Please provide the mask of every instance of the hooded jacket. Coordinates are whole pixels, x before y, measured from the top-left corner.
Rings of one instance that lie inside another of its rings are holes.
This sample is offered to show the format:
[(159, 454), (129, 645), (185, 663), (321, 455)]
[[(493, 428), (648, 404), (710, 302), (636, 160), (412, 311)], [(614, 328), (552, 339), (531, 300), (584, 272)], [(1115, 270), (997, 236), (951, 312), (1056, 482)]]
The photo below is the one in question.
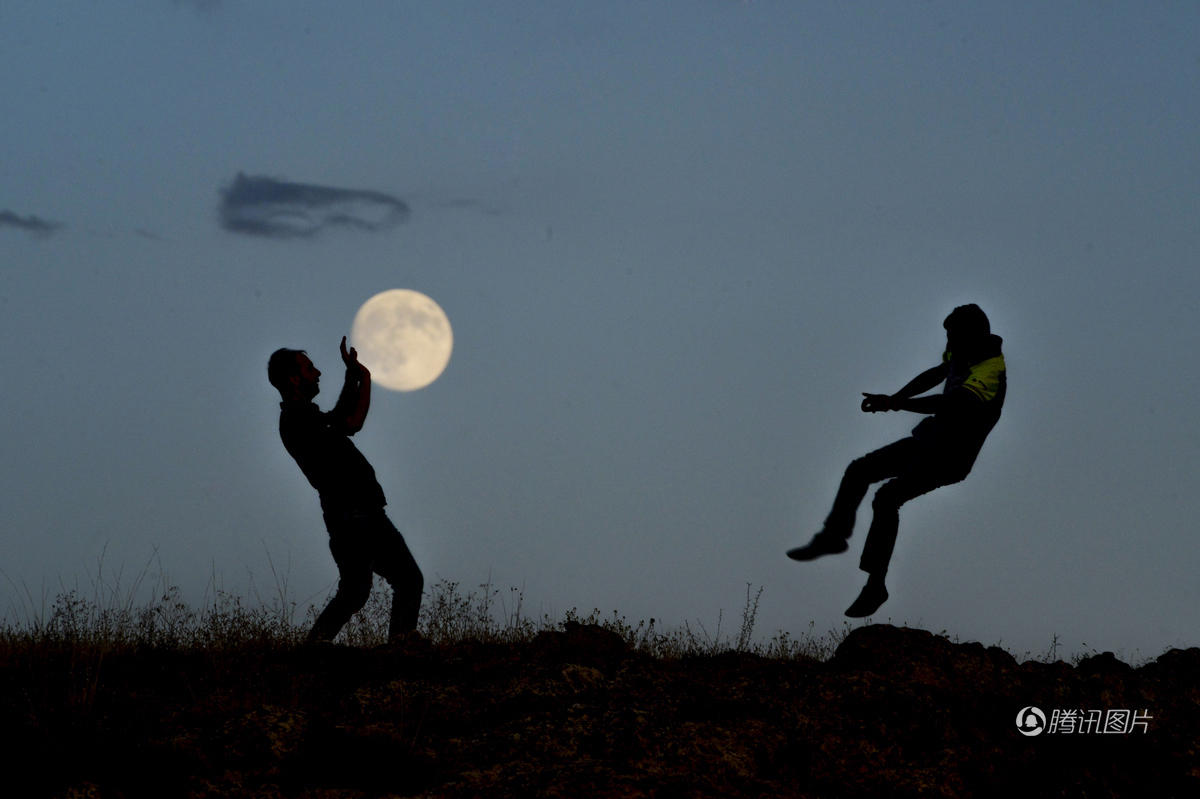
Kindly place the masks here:
[(986, 438), (1000, 417), (1006, 394), (1006, 365), (1001, 349), (1003, 339), (990, 333), (981, 346), (972, 352), (959, 356), (948, 351), (942, 356), (947, 370), (943, 393), (949, 401), (943, 410), (921, 421), (912, 431), (913, 437), (923, 443), (952, 470), (965, 476), (972, 466)]

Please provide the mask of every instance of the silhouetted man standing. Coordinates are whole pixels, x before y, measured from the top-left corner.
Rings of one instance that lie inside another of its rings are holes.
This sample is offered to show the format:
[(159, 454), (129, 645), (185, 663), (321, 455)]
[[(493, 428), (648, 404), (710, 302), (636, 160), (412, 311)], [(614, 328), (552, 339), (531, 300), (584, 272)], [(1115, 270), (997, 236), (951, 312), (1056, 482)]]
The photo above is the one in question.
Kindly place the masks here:
[(280, 349), (271, 355), (268, 365), (268, 379), (281, 393), (280, 433), (284, 445), (318, 493), (332, 552), (340, 574), (337, 591), (316, 621), (308, 637), (310, 641), (331, 641), (355, 612), (364, 606), (370, 594), (373, 573), (379, 573), (394, 589), (388, 639), (395, 641), (416, 628), (423, 589), (423, 576), (404, 540), (384, 512), (386, 501), (372, 467), (349, 439), (363, 427), (370, 403), (370, 372), (358, 361), (355, 349), (347, 350), (344, 336), (339, 347), (346, 370), (344, 386), (334, 409), (322, 413), (313, 401), (319, 391), (320, 373), (302, 350)]
[[(869, 576), (866, 586), (845, 614), (851, 617), (871, 616), (889, 597), (884, 582), (897, 534), (900, 505), (931, 490), (965, 479), (989, 433), (999, 418), (1006, 393), (1006, 375), (1000, 337), (991, 334), (988, 318), (976, 304), (956, 307), (943, 323), (947, 336), (947, 348), (940, 365), (924, 371), (893, 395), (864, 393), (863, 412), (902, 410), (930, 415), (914, 428), (911, 435), (853, 461), (846, 471), (823, 529), (805, 546), (788, 550), (788, 557), (802, 562), (846, 550), (857, 510), (872, 483), (888, 480), (877, 492), (872, 503), (874, 513), (859, 565)], [(943, 383), (942, 394), (917, 397)]]

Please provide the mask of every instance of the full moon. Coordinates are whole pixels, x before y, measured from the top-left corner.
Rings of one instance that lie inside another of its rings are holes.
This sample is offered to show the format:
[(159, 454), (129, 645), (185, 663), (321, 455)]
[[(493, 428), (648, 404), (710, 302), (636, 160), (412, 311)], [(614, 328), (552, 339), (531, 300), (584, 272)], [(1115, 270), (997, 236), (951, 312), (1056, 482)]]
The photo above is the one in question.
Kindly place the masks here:
[(371, 372), (372, 381), (386, 388), (398, 391), (413, 391), (426, 387), (439, 377), (449, 362), (453, 345), (452, 329), (446, 314), (434, 300), (419, 292), (406, 289), (392, 289), (374, 295), (363, 304), (356, 314), (351, 329), (351, 340), (358, 353), (359, 359)]

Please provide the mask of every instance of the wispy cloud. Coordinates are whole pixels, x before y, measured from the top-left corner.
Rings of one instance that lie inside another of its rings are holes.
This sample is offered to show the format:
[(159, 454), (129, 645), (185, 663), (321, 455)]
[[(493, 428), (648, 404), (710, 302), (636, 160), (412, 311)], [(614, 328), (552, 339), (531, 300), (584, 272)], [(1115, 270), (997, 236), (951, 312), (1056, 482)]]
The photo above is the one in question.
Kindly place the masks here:
[(409, 206), (401, 200), (383, 192), (330, 187), (285, 181), (265, 176), (248, 176), (240, 172), (232, 183), (220, 191), (219, 215), (221, 226), (231, 232), (275, 238), (313, 237), (326, 228), (347, 228), (365, 231), (379, 231), (396, 226), (406, 220), (410, 214)]
[(59, 223), (48, 221), (33, 215), (21, 216), (9, 210), (0, 210), (0, 228), (11, 227), (37, 235), (46, 236), (53, 234), (63, 226)]

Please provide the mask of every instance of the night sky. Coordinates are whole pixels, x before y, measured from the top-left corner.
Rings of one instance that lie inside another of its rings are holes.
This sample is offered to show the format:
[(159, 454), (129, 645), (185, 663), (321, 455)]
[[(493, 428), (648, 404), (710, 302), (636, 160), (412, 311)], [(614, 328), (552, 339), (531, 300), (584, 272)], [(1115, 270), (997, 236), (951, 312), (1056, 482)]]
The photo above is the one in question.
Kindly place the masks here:
[(1197, 369), (1200, 221), (1200, 5), (1182, 2), (861, 3), (263, 2), (5, 2), (0, 9), (0, 333), (5, 390), (0, 395), (0, 612), (19, 618), (63, 588), (170, 581), (196, 601), (221, 590), (321, 605), (337, 580), (315, 494), (278, 440), (278, 395), (266, 381), (266, 358), (279, 346), (305, 349), (326, 376), (318, 403), (329, 409), (339, 388), (338, 344), (363, 301), (386, 288), (412, 288), (436, 299), (453, 323), (455, 352), (441, 379), (416, 393), (377, 390), (358, 446), (375, 466), (397, 524), (428, 579), (523, 588), (527, 614), (560, 616), (573, 607), (708, 629), (735, 634), (748, 584), (762, 591), (757, 633), (838, 629), (865, 576), (856, 570), (870, 505), (846, 555), (799, 565), (782, 554), (818, 530), (848, 461), (907, 434), (917, 415), (860, 413), (861, 392), (892, 392), (942, 357), (944, 316), (959, 303), (978, 302), (1006, 342), (1008, 404), (968, 480), (905, 505), (888, 585), (892, 598), (874, 618), (1023, 651), (1109, 649), (1130, 660), (1200, 643)]

